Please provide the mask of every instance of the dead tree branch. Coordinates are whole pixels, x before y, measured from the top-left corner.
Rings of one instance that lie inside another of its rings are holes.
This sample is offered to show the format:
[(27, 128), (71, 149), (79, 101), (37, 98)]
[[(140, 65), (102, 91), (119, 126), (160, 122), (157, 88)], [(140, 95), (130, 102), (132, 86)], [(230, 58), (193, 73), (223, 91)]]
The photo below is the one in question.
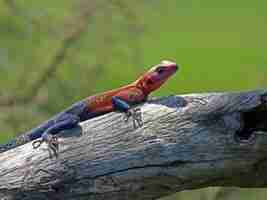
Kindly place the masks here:
[(0, 197), (11, 199), (87, 199), (102, 200), (106, 199), (117, 200), (139, 200), (154, 199), (183, 190), (214, 186), (267, 187), (267, 108), (266, 97), (267, 91), (253, 91), (238, 93), (216, 93), (173, 96), (151, 101), (141, 106), (143, 114), (144, 126), (134, 130), (131, 123), (125, 124), (120, 113), (112, 113), (81, 123), (82, 130), (77, 129), (66, 132), (60, 139), (60, 153), (58, 158), (50, 158), (45, 143), (39, 150), (33, 150), (30, 143), (4, 153), (0, 157)]

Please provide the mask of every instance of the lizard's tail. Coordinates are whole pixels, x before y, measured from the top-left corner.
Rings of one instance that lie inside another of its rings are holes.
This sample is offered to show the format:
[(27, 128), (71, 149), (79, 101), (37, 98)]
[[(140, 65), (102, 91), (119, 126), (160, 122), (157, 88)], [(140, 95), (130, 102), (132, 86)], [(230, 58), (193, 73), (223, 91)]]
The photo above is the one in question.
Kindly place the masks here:
[(0, 153), (4, 152), (22, 145), (34, 140), (41, 137), (44, 131), (48, 129), (51, 125), (52, 122), (53, 124), (53, 120), (48, 120), (48, 121), (33, 129), (23, 134), (16, 137), (7, 143), (5, 144), (0, 144)]
[(16, 141), (13, 140), (9, 141), (9, 142), (5, 144), (1, 144), (0, 147), (0, 153), (1, 153), (13, 148), (14, 146), (15, 148), (15, 142)]
[(0, 153), (2, 153), (9, 150), (24, 144), (30, 141), (30, 139), (28, 135), (21, 135), (4, 144), (0, 144)]

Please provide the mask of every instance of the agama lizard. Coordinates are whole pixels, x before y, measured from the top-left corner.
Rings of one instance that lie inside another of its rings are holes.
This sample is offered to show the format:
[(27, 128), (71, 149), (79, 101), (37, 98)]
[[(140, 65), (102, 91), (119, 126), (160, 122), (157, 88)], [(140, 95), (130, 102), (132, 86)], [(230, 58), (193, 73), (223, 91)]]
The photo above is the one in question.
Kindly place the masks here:
[(38, 148), (45, 141), (51, 149), (57, 154), (58, 148), (58, 143), (57, 134), (61, 131), (73, 128), (79, 124), (77, 123), (114, 111), (119, 111), (125, 113), (125, 122), (132, 116), (134, 124), (137, 122), (139, 126), (142, 126), (141, 110), (131, 108), (132, 105), (144, 102), (146, 101), (149, 94), (157, 89), (166, 81), (178, 70), (178, 66), (176, 63), (168, 61), (163, 61), (159, 64), (154, 66), (148, 71), (142, 75), (139, 79), (132, 83), (123, 87), (92, 96), (90, 96), (74, 104), (62, 112), (56, 115), (39, 126), (22, 135), (19, 136), (6, 144), (0, 145), (0, 153), (29, 142), (35, 140), (32, 144), (34, 148)]

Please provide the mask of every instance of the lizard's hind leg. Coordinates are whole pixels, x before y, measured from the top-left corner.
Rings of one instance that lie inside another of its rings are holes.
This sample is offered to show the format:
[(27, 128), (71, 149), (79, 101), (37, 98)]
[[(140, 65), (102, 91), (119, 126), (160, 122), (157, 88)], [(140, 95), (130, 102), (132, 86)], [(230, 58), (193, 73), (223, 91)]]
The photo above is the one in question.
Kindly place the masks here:
[(51, 149), (56, 157), (58, 154), (59, 145), (58, 140), (57, 134), (61, 131), (68, 129), (75, 128), (73, 127), (77, 126), (80, 121), (80, 118), (76, 115), (75, 115), (67, 113), (65, 114), (62, 115), (62, 116), (55, 120), (54, 124), (43, 133), (41, 139), (34, 141), (32, 145), (33, 145), (33, 148), (37, 148), (40, 147), (43, 142), (46, 142), (48, 145), (49, 149)]

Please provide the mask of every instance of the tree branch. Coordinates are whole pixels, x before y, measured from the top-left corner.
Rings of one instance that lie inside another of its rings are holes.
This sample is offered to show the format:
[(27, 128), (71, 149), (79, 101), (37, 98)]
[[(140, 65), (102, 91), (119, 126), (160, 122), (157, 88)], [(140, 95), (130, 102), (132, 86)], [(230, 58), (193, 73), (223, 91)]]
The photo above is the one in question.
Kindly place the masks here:
[(34, 25), (39, 31), (41, 28), (41, 24), (36, 18), (32, 17), (29, 13), (29, 11), (25, 11), (23, 10), (18, 6), (16, 1), (12, 0), (5, 0), (3, 1), (9, 10), (12, 15), (22, 18), (22, 20), (25, 20), (29, 25), (33, 26)]
[(0, 157), (0, 192), (2, 196), (11, 199), (84, 199), (139, 200), (154, 199), (183, 190), (214, 186), (267, 187), (267, 179), (265, 175), (267, 171), (267, 115), (266, 90), (238, 93), (216, 93), (173, 96), (151, 101), (141, 106), (143, 114), (144, 126), (137, 129), (133, 129), (132, 123), (124, 124), (121, 113), (112, 113), (81, 123), (82, 131), (77, 128), (64, 133), (60, 140), (60, 152), (58, 158), (50, 158), (45, 144), (39, 149), (33, 150), (30, 143), (4, 153)]

